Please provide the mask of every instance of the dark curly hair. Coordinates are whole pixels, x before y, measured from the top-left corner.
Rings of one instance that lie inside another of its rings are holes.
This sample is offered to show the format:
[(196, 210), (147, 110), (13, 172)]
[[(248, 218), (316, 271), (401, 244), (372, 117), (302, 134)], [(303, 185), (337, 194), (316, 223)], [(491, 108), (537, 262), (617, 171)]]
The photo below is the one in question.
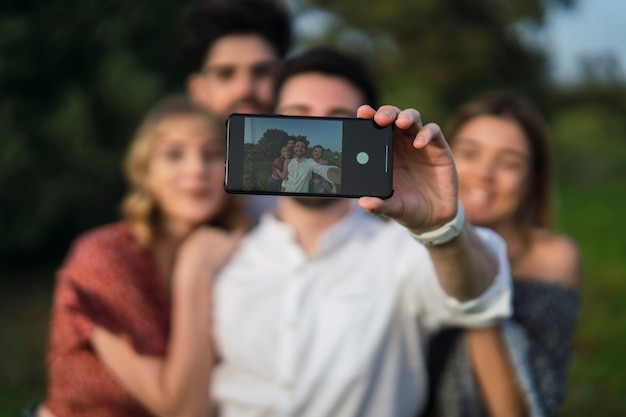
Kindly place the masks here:
[(258, 35), (272, 45), (280, 59), (284, 58), (291, 46), (292, 35), (291, 30), (291, 15), (281, 0), (206, 0), (196, 2), (184, 19), (178, 35), (177, 50), (178, 60), (188, 74), (200, 70), (208, 53), (216, 41), (225, 36), (231, 35), (250, 34)]
[(275, 86), (275, 97), (278, 97), (278, 93), (287, 80), (300, 74), (312, 72), (324, 74), (328, 76), (334, 76), (343, 78), (356, 87), (363, 95), (367, 104), (375, 108), (379, 107), (379, 94), (378, 87), (368, 67), (364, 61), (358, 57), (349, 53), (328, 47), (315, 47), (296, 56), (288, 58), (283, 64), (278, 76)]

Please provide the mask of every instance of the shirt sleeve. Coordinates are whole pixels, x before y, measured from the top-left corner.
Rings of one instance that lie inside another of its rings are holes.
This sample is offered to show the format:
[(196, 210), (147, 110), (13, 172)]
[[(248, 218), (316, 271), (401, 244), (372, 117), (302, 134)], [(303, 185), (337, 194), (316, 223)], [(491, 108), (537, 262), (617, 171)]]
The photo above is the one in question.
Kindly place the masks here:
[(91, 337), (94, 326), (100, 326), (114, 333), (128, 338), (138, 353), (159, 355), (163, 354), (167, 339), (166, 331), (163, 326), (163, 314), (169, 315), (153, 301), (155, 288), (148, 288), (143, 283), (141, 274), (147, 273), (135, 262), (131, 261), (122, 253), (122, 249), (94, 236), (89, 236), (76, 242), (57, 276), (60, 308), (71, 318), (77, 337), (87, 342)]
[(475, 228), (478, 235), (486, 245), (496, 256), (498, 264), (498, 271), (490, 286), (477, 297), (466, 301), (460, 301), (447, 294), (441, 287), (431, 264), (431, 269), (425, 278), (426, 291), (422, 293), (421, 301), (425, 304), (424, 322), (427, 327), (434, 329), (446, 326), (457, 325), (468, 327), (481, 327), (488, 326), (512, 314), (511, 283), (509, 264), (506, 253), (506, 245), (503, 239), (493, 231), (483, 228)]
[(320, 164), (312, 160), (312, 172), (313, 172), (321, 176), (326, 180), (332, 183), (334, 182), (328, 177), (328, 171), (332, 168), (337, 168), (336, 166), (326, 165)]

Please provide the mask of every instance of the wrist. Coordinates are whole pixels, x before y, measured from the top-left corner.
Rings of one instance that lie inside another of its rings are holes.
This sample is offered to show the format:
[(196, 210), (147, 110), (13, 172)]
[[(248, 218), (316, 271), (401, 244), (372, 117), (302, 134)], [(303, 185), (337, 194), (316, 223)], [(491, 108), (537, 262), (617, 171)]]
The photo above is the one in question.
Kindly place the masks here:
[(463, 206), (459, 200), (457, 200), (457, 212), (454, 218), (437, 229), (424, 233), (418, 234), (410, 232), (413, 238), (420, 243), (426, 246), (436, 246), (445, 244), (457, 237), (461, 232), (465, 223), (465, 218)]

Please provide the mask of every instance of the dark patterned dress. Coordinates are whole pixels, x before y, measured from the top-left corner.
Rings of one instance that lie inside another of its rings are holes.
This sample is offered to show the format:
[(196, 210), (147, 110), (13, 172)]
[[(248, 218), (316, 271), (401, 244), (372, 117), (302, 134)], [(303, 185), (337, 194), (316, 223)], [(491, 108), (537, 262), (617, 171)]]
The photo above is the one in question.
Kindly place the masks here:
[[(513, 303), (514, 309), (513, 317), (500, 323), (502, 336), (519, 385), (523, 391), (530, 417), (557, 417), (566, 392), (569, 360), (574, 332), (580, 312), (580, 298), (575, 290), (566, 286), (532, 279), (515, 279)], [(447, 329), (436, 335), (431, 341), (429, 349), (429, 372), (431, 391), (430, 402), (424, 416), (435, 417), (483, 417), (488, 416), (477, 382), (472, 373), (468, 349), (461, 329)]]

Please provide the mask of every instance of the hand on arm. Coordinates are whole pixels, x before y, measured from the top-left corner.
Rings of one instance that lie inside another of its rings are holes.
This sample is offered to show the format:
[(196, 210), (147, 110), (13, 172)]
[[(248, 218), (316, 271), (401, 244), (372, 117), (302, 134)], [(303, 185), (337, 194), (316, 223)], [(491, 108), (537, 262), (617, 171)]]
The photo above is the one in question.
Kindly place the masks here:
[(327, 173), (328, 179), (332, 182), (336, 184), (341, 184), (341, 169), (336, 167), (333, 167), (329, 169)]
[(211, 299), (212, 279), (236, 247), (239, 237), (215, 229), (203, 228), (192, 233), (180, 247), (172, 277), (172, 314), (170, 338), (166, 356), (160, 357), (141, 355), (135, 352), (130, 342), (122, 337), (97, 326), (92, 336), (92, 343), (100, 358), (126, 389), (148, 409), (158, 416), (175, 416), (204, 417), (210, 414), (209, 385), (211, 372), (215, 358), (211, 340), (211, 320), (212, 314)]
[[(458, 195), (458, 181), (452, 153), (438, 125), (432, 123), (423, 125), (419, 112), (413, 109), (401, 110), (393, 106), (383, 106), (376, 110), (366, 105), (359, 107), (357, 118), (373, 118), (381, 127), (394, 123), (394, 165), (393, 169), (394, 193), (389, 199), (385, 200), (373, 197), (362, 197), (359, 201), (359, 205), (370, 212), (392, 218), (417, 235), (437, 229), (455, 217), (457, 213)], [(462, 301), (474, 298), (490, 285), (498, 270), (496, 257), (476, 234), (471, 225), (465, 223), (459, 236), (446, 244), (427, 247), (433, 262), (442, 287), (448, 294)]]
[(291, 160), (292, 159), (286, 159), (284, 162), (284, 164), (282, 174), (282, 179), (287, 182), (289, 174), (288, 170), (288, 166)]

